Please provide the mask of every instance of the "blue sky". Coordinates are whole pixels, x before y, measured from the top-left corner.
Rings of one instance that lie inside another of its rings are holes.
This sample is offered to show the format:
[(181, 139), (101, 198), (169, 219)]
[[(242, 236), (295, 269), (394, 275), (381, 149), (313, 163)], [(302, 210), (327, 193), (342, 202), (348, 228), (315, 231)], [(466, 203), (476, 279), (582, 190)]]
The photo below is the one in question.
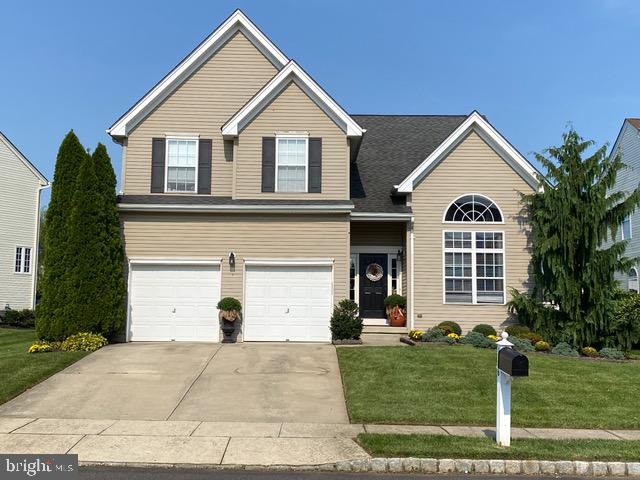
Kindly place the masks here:
[(562, 133), (571, 123), (583, 137), (613, 144), (624, 117), (640, 116), (640, 47), (640, 2), (633, 0), (496, 1), (492, 0), (388, 1), (286, 1), (93, 1), (15, 1), (3, 6), (3, 27), (0, 34), (0, 128), (46, 176), (52, 179), (57, 147), (68, 130), (73, 128), (84, 145), (93, 149), (98, 141), (106, 144), (119, 175), (121, 150), (104, 131), (237, 7), (242, 9), (284, 52), (302, 66), (350, 113), (465, 114), (477, 109), (526, 156), (560, 142)]

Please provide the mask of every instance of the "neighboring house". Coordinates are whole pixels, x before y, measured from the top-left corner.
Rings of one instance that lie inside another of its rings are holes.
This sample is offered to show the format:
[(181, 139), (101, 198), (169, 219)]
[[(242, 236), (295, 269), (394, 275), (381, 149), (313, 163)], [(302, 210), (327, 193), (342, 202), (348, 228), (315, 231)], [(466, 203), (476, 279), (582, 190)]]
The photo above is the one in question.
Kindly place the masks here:
[(467, 329), (479, 323), (501, 324), (506, 321), (509, 287), (528, 290), (530, 258), (526, 219), (521, 216), (520, 193), (529, 193), (538, 186), (535, 169), (478, 112), (457, 116), (349, 115), (302, 68), (283, 54), (241, 11), (236, 11), (114, 124), (107, 132), (123, 147), (122, 188), (119, 204), (128, 268), (127, 340), (218, 340), (217, 300), (222, 296), (236, 296), (243, 304), (241, 335), (246, 341), (329, 341), (329, 319), (334, 305), (345, 297), (358, 301), (365, 324), (386, 325), (383, 299), (393, 291), (408, 297), (408, 328), (427, 328), (447, 319), (458, 321)]
[(0, 308), (22, 309), (34, 307), (37, 277), (40, 198), (41, 191), (49, 186), (49, 182), (27, 158), (0, 131)]
[[(622, 162), (627, 166), (618, 173), (614, 191), (624, 191), (629, 193), (638, 188), (640, 181), (640, 118), (626, 118), (612, 149), (611, 156), (620, 155)], [(625, 254), (629, 257), (640, 257), (640, 232), (638, 228), (640, 224), (640, 211), (635, 211), (632, 215), (625, 219), (618, 230), (616, 240), (627, 240), (627, 245)], [(640, 265), (637, 265), (625, 273), (616, 273), (616, 278), (623, 289), (628, 290), (639, 291), (638, 275), (640, 270)]]

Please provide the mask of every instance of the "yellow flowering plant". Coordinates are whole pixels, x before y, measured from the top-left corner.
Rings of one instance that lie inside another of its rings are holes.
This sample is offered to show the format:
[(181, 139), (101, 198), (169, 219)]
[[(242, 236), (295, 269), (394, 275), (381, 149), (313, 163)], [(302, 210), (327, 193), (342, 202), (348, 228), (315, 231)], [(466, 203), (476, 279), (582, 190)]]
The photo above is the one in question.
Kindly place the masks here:
[(497, 335), (488, 335), (487, 338), (495, 342), (499, 339)]
[(419, 330), (414, 330), (416, 329), (409, 331), (409, 338), (416, 340), (420, 340), (424, 332), (425, 331)]
[(45, 341), (38, 341), (34, 343), (28, 348), (28, 353), (40, 353), (49, 352), (53, 351), (53, 347), (47, 342)]
[(460, 335), (457, 334), (452, 332), (446, 336), (454, 340), (458, 340), (460, 339)]

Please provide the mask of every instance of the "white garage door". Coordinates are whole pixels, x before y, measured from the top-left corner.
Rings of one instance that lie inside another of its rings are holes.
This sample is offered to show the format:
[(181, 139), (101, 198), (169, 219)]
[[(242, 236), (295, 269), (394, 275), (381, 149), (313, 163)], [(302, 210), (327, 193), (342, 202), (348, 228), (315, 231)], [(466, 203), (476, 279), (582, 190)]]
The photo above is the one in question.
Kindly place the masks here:
[(249, 265), (246, 267), (245, 284), (244, 339), (248, 341), (320, 341), (325, 342), (330, 340), (329, 324), (332, 305), (332, 266), (271, 266)]
[(220, 295), (220, 270), (218, 265), (164, 265), (132, 264), (130, 292), (130, 316), (129, 337), (130, 341), (198, 341), (217, 342), (219, 338), (219, 326), (217, 306)]

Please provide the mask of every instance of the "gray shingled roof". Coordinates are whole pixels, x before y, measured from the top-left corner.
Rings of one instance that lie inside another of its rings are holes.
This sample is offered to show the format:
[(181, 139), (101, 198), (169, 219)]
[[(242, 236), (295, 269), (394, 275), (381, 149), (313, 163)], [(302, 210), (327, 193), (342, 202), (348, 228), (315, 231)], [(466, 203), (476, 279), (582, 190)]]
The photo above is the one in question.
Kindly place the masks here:
[(467, 117), (466, 115), (444, 116), (373, 115), (350, 115), (366, 130), (356, 160), (351, 166), (351, 199), (355, 205), (355, 212), (405, 213), (411, 210), (406, 206), (404, 197), (392, 195), (393, 186), (398, 184), (407, 176), (441, 144)]

